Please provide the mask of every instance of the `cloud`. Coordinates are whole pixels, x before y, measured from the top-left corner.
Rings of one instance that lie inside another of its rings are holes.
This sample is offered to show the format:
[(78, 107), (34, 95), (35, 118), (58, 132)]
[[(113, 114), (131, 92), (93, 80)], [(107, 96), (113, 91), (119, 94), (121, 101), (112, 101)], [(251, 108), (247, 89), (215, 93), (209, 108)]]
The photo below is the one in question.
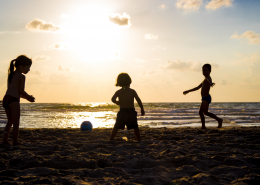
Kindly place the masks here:
[(68, 49), (67, 45), (64, 43), (57, 43), (53, 44), (53, 45), (46, 48), (44, 49), (47, 50), (64, 50)]
[(119, 25), (120, 26), (129, 26), (131, 25), (130, 20), (130, 16), (125, 13), (122, 14), (124, 15), (117, 14), (113, 14), (109, 15), (109, 20), (115, 24)]
[(0, 34), (3, 34), (5, 32), (0, 32)]
[(164, 9), (166, 8), (166, 5), (165, 4), (161, 4), (159, 7), (159, 8)]
[(242, 38), (248, 39), (248, 41), (252, 44), (260, 44), (260, 34), (255, 33), (252, 31), (246, 31), (246, 32), (240, 35), (239, 35), (236, 33), (231, 36), (231, 38), (236, 39), (244, 39)]
[[(172, 70), (187, 71), (193, 71), (200, 72), (202, 69), (203, 64), (199, 63), (201, 62), (196, 62), (192, 61), (192, 60), (187, 62), (178, 60), (176, 61), (167, 61), (166, 65), (160, 68)], [(212, 68), (219, 68), (219, 65), (214, 63), (211, 64)]]
[(37, 62), (49, 60), (51, 58), (49, 56), (43, 55), (39, 55), (35, 57), (34, 56), (33, 61)]
[(203, 3), (202, 0), (178, 0), (176, 3), (176, 7), (180, 9), (189, 10), (198, 10), (201, 4)]
[(145, 34), (145, 39), (153, 40), (151, 39), (155, 40), (159, 38), (158, 37), (157, 35), (149, 34)]
[(47, 22), (43, 20), (39, 19), (36, 19), (30, 22), (26, 25), (26, 28), (31, 31), (35, 31), (50, 32), (56, 32), (61, 28), (57, 26), (50, 22)]
[(219, 8), (223, 6), (224, 6), (228, 7), (232, 5), (232, 1), (234, 0), (211, 0), (206, 6), (205, 5), (206, 9), (212, 9), (214, 10)]

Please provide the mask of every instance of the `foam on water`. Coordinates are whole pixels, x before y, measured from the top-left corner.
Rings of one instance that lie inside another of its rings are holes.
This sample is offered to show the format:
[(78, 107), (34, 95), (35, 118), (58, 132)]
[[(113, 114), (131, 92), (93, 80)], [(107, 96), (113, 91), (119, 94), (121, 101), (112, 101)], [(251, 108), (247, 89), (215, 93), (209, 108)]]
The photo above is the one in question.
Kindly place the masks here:
[[(87, 120), (92, 122), (93, 128), (104, 127), (109, 128), (113, 127), (119, 107), (117, 105), (110, 103), (77, 103), (73, 104), (65, 103), (27, 103), (25, 104), (21, 104), (21, 122), (20, 127), (29, 128), (79, 128), (81, 123)], [(140, 126), (153, 127), (200, 127), (201, 125), (200, 118), (198, 114), (200, 103), (144, 103), (144, 107), (146, 112), (145, 116), (140, 116), (140, 110), (136, 104), (136, 110), (138, 113), (138, 123)], [(241, 103), (211, 103), (209, 111), (224, 119), (223, 126), (237, 126), (241, 125), (246, 126), (250, 125), (256, 126), (260, 126), (260, 103)], [(206, 126), (217, 126), (217, 122), (210, 118), (206, 117)], [(0, 123), (0, 127), (6, 126), (3, 120)]]

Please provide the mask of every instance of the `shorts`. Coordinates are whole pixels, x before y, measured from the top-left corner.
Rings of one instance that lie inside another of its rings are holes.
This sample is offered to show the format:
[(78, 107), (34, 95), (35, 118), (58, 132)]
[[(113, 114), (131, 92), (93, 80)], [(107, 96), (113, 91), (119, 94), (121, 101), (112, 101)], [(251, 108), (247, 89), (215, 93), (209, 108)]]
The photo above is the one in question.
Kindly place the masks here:
[(137, 113), (134, 108), (120, 108), (120, 110), (117, 114), (117, 117), (116, 122), (114, 126), (114, 128), (120, 129), (124, 130), (126, 125), (128, 130), (136, 128), (138, 128), (137, 119)]
[(202, 97), (202, 100), (204, 100), (208, 102), (210, 104), (212, 100), (210, 94), (208, 96), (204, 97)]
[(14, 102), (19, 102), (21, 101), (17, 98), (9, 95), (5, 95), (3, 99), (2, 105), (5, 109), (9, 109), (9, 105)]

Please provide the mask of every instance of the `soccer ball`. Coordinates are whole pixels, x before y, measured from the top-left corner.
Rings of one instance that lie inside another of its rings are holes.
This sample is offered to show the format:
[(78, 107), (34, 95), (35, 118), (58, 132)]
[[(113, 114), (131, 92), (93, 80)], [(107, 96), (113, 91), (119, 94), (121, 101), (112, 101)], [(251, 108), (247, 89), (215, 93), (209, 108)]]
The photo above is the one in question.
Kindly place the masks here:
[(93, 130), (92, 129), (92, 123), (89, 121), (85, 121), (83, 122), (82, 122), (81, 126), (81, 130), (84, 131), (88, 130), (89, 131)]

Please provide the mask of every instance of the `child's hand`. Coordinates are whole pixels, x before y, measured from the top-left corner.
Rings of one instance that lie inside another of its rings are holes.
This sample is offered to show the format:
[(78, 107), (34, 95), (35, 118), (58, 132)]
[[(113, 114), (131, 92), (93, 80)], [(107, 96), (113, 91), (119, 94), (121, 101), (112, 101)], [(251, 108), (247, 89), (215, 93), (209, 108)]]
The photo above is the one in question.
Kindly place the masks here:
[(35, 102), (35, 98), (32, 96), (30, 96), (27, 100), (31, 102)]
[(213, 87), (215, 84), (216, 83), (212, 83), (211, 86)]
[(185, 95), (189, 93), (189, 91), (184, 91), (183, 94)]
[(141, 116), (145, 115), (145, 113), (144, 109), (141, 109)]

